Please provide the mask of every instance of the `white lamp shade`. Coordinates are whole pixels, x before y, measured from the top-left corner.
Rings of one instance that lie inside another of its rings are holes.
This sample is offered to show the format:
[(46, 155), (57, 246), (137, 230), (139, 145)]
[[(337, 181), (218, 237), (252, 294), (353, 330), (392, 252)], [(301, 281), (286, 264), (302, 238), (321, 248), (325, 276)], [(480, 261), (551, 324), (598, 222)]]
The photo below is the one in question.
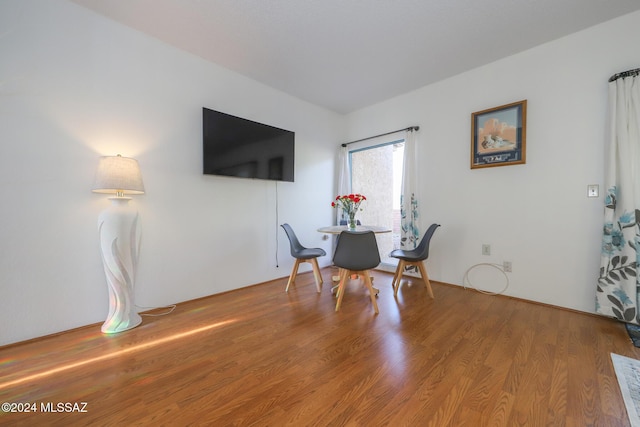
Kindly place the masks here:
[(144, 186), (138, 162), (135, 159), (119, 156), (109, 156), (101, 157), (97, 169), (92, 190), (93, 192), (100, 193), (131, 194), (144, 194)]

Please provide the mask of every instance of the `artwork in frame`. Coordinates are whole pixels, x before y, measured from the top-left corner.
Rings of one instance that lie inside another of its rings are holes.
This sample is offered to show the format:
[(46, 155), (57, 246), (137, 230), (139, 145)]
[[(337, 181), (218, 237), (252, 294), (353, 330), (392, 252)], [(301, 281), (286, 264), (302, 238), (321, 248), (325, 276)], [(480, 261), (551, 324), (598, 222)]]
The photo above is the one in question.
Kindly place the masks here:
[(527, 100), (516, 102), (473, 113), (471, 119), (471, 169), (520, 164), (526, 164), (526, 114)]

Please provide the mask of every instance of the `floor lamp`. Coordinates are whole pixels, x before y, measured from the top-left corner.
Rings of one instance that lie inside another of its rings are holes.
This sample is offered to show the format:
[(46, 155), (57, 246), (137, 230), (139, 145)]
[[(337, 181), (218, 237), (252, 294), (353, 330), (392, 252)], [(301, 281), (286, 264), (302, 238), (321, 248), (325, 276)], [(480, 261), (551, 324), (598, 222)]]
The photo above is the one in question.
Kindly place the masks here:
[(116, 333), (131, 329), (139, 325), (142, 320), (136, 309), (134, 298), (134, 285), (138, 260), (141, 234), (138, 211), (129, 205), (130, 198), (124, 194), (144, 194), (144, 186), (137, 160), (116, 155), (100, 157), (92, 191), (98, 193), (115, 194), (114, 198), (109, 196), (110, 204), (99, 216), (98, 225), (102, 258), (109, 294), (109, 310), (107, 318), (101, 328), (102, 333)]

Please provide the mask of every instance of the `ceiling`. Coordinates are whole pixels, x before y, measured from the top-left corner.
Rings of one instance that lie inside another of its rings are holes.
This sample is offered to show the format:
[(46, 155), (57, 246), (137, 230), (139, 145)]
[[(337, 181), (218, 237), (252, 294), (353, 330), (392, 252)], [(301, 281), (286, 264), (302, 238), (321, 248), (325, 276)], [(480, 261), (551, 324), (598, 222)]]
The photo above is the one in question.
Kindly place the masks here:
[(109, 0), (70, 0), (96, 12), (179, 48), (296, 97), (340, 113), (347, 113), (407, 92), (639, 9), (640, 1), (635, 0)]

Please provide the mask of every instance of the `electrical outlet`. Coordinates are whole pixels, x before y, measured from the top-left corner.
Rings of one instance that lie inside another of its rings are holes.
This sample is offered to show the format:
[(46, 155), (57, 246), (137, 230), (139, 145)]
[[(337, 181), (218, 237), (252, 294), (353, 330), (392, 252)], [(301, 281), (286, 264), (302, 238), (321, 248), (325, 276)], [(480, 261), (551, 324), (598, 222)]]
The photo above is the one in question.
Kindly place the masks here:
[(490, 255), (491, 253), (491, 248), (489, 244), (483, 244), (482, 247), (482, 255)]
[(587, 196), (590, 198), (598, 197), (599, 195), (599, 186), (594, 184), (595, 185), (588, 185), (587, 190)]
[(509, 261), (504, 261), (503, 264), (503, 270), (506, 272), (512, 272), (512, 263)]

